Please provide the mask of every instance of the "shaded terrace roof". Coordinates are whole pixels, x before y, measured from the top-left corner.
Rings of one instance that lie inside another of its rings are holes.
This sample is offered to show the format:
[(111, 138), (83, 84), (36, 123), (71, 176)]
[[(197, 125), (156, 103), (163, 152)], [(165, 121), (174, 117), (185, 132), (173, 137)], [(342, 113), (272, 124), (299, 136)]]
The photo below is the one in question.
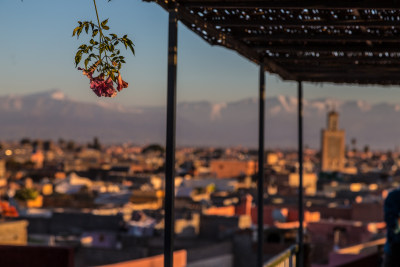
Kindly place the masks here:
[[(236, 51), (253, 62), (258, 63), (264, 60), (267, 71), (278, 74), (282, 79), (300, 81), (346, 83), (392, 85), (400, 84), (400, 1), (391, 0), (357, 1), (346, 0), (326, 1), (302, 0), (208, 0), (177, 0), (178, 6), (178, 17), (181, 22), (212, 45), (220, 45)], [(169, 0), (144, 0), (157, 3), (168, 10)]]

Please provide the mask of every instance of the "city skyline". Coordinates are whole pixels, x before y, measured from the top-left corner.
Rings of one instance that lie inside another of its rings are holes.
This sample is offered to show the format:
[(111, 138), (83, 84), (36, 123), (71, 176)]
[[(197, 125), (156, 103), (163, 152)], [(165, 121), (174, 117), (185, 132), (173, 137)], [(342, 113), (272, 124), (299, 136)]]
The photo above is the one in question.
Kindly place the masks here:
[[(86, 141), (96, 136), (104, 142), (113, 143), (133, 142), (140, 145), (165, 142), (165, 106), (138, 106), (107, 102), (95, 103), (77, 99), (60, 91), (47, 91), (23, 95), (0, 95), (0, 123), (2, 127), (0, 140), (18, 140), (25, 137), (57, 140), (59, 138)], [(400, 127), (392, 123), (398, 119), (400, 105), (383, 103), (373, 104), (361, 101), (343, 101), (321, 98), (322, 99), (304, 101), (304, 120), (305, 125), (304, 138), (304, 146), (320, 149), (320, 130), (326, 126), (326, 114), (334, 107), (340, 114), (339, 128), (346, 130), (346, 143), (349, 147), (353, 139), (357, 140), (358, 150), (368, 146), (372, 150), (381, 149), (397, 150), (400, 143)], [(177, 145), (182, 146), (239, 146), (255, 148), (257, 140), (257, 98), (247, 98), (236, 101), (219, 103), (205, 101), (177, 103)], [(266, 98), (266, 149), (292, 149), (297, 147), (296, 135), (297, 131), (297, 97), (279, 95)], [(392, 129), (389, 131), (381, 131), (381, 129)]]

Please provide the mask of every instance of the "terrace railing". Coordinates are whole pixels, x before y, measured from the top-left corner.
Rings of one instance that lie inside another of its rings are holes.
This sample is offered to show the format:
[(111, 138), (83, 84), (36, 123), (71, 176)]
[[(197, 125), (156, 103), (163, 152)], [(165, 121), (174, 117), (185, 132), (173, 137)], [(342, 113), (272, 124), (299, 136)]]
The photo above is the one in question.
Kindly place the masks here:
[(296, 264), (298, 252), (298, 245), (293, 245), (281, 253), (277, 255), (264, 264), (263, 267), (296, 267)]

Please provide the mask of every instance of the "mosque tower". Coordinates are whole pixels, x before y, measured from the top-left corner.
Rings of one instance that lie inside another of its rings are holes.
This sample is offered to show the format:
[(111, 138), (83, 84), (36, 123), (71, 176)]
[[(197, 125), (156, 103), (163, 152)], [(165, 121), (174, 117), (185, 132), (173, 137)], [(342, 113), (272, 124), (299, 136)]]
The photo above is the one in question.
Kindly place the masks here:
[(338, 123), (339, 114), (333, 110), (328, 113), (327, 129), (322, 129), (321, 136), (321, 171), (326, 172), (340, 172), (344, 169), (345, 153), (345, 130), (339, 130)]

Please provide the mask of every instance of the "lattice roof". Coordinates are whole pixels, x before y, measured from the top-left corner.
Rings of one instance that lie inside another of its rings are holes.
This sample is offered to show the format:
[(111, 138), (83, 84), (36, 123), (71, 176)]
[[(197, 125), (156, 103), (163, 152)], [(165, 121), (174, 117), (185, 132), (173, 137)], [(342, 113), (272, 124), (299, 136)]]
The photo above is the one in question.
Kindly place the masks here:
[(334, 1), (296, 0), (205, 0), (201, 1), (191, 0), (144, 0), (156, 2), (167, 10), (176, 3), (180, 21), (212, 45), (220, 45), (236, 51), (253, 62), (258, 63), (263, 60), (267, 71), (278, 74), (283, 80), (299, 80), (303, 81), (391, 85), (400, 84), (400, 1), (389, 1), (385, 0), (365, 1), (338, 0)]

